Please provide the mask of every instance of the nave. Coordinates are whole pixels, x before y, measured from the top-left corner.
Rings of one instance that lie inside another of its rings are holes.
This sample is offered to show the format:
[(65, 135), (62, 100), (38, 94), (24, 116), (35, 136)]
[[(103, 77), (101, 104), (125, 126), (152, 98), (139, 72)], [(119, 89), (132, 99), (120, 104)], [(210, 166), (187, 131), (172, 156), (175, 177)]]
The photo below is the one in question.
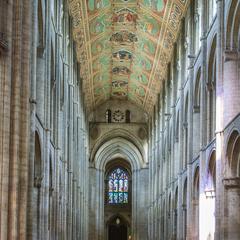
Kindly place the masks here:
[(240, 240), (240, 79), (239, 74), (240, 0), (34, 0), (0, 0), (0, 211), (0, 240), (215, 240)]

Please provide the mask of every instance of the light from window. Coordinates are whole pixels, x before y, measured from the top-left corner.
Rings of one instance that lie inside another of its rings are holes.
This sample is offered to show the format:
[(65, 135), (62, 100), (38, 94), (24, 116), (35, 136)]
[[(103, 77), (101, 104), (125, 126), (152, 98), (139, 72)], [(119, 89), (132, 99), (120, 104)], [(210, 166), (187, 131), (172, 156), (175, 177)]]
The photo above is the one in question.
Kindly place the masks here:
[(130, 123), (130, 111), (128, 110), (126, 110), (126, 123)]
[(111, 110), (107, 109), (109, 110), (106, 110), (106, 121), (107, 123), (111, 123)]
[(129, 189), (128, 180), (128, 176), (126, 172), (122, 169), (120, 168), (116, 168), (118, 169), (114, 169), (108, 178), (108, 203), (111, 204), (124, 204), (128, 203), (128, 187)]

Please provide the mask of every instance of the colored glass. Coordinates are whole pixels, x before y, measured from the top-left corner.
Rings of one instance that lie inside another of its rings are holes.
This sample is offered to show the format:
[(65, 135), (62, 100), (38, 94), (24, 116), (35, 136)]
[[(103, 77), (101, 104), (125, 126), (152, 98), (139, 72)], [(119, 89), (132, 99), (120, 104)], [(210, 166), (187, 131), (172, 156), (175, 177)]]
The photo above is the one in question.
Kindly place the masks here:
[(108, 203), (111, 204), (124, 204), (128, 203), (128, 174), (124, 170), (120, 168), (115, 168), (111, 173), (108, 178)]

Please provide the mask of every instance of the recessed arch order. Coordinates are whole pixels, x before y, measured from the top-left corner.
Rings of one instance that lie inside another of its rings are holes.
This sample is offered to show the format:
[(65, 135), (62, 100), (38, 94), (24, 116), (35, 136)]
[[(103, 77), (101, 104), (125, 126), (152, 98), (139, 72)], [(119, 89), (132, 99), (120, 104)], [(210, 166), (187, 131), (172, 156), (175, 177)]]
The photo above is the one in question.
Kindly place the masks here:
[(107, 217), (105, 215), (105, 188), (104, 181), (106, 173), (107, 166), (115, 161), (123, 160), (127, 162), (131, 167), (131, 220), (131, 236), (137, 240), (139, 237), (134, 235), (140, 230), (137, 230), (140, 225), (139, 221), (140, 221), (139, 215), (143, 206), (137, 200), (139, 196), (140, 180), (143, 180), (145, 171), (142, 169), (147, 168), (147, 164), (144, 160), (144, 156), (142, 153), (143, 149), (142, 145), (135, 142), (131, 136), (127, 135), (127, 137), (123, 136), (118, 136), (122, 133), (119, 132), (117, 137), (117, 133), (115, 132), (116, 135), (112, 136), (109, 140), (104, 137), (100, 139), (95, 145), (92, 150), (91, 159), (92, 164), (91, 173), (93, 177), (93, 181), (91, 185), (93, 189), (92, 192), (96, 197), (91, 206), (94, 212), (97, 208), (97, 215), (93, 218), (96, 222), (95, 239), (100, 240), (106, 239), (107, 233), (106, 228), (105, 230)]
[(133, 171), (139, 169), (144, 166), (144, 160), (142, 155), (138, 148), (133, 143), (126, 139), (122, 137), (116, 137), (102, 144), (98, 149), (95, 154), (94, 159), (95, 167), (98, 169), (105, 169), (107, 163), (114, 159), (119, 158), (127, 160), (130, 164)]

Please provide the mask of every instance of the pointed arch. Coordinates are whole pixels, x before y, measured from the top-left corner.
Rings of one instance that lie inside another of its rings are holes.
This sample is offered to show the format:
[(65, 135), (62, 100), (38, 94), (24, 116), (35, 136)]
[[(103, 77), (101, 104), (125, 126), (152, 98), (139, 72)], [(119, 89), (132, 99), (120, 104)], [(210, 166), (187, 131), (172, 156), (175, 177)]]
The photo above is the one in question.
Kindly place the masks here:
[(226, 49), (229, 50), (237, 50), (239, 47), (239, 41), (240, 23), (240, 4), (238, 0), (232, 0), (230, 6), (228, 10), (227, 20), (226, 31)]
[(184, 108), (184, 121), (183, 125), (184, 133), (184, 150), (183, 148), (184, 153), (183, 162), (183, 169), (186, 169), (187, 168), (188, 156), (188, 129), (189, 113), (189, 97), (187, 92), (185, 99)]
[(144, 161), (142, 156), (140, 152), (136, 146), (131, 142), (121, 137), (116, 137), (102, 144), (97, 151), (94, 158), (95, 167), (98, 169), (105, 169), (106, 164), (113, 159), (120, 158), (125, 159), (129, 161), (132, 169), (139, 169), (144, 165)]
[(217, 40), (217, 36), (215, 35), (212, 40), (212, 42), (210, 46), (211, 46), (210, 48), (210, 52), (208, 62), (208, 83), (212, 82), (216, 79), (214, 79), (215, 75), (214, 70), (215, 70), (216, 60), (216, 48)]
[(45, 30), (44, 25), (45, 25), (44, 20), (43, 4), (41, 0), (38, 0), (38, 13), (37, 11), (38, 15), (37, 17), (38, 23), (38, 37), (37, 35), (38, 40), (37, 44), (38, 50), (38, 54), (43, 53), (43, 51), (42, 51), (44, 47), (44, 34)]
[(197, 200), (198, 202), (199, 198), (199, 167), (198, 165), (195, 169), (194, 173), (194, 177), (193, 180), (194, 178), (193, 185), (193, 196), (194, 200)]
[(215, 35), (212, 42), (208, 62), (208, 69), (207, 94), (208, 98), (207, 99), (208, 106), (207, 104), (207, 116), (208, 120), (207, 129), (208, 141), (210, 141), (215, 137), (216, 121), (216, 35)]
[(195, 108), (199, 108), (200, 111), (201, 95), (201, 67), (200, 67), (197, 72), (195, 84), (194, 91), (194, 106)]
[(183, 201), (182, 199), (183, 205), (182, 204), (183, 212), (183, 235), (185, 240), (187, 236), (187, 223), (188, 225), (187, 220), (187, 201), (188, 197), (187, 199), (188, 185), (188, 180), (189, 179), (185, 178), (183, 186)]
[(169, 193), (168, 198), (168, 202), (167, 211), (168, 209), (167, 216), (168, 222), (167, 231), (167, 235), (168, 239), (171, 239), (172, 233), (172, 197), (171, 193)]
[(173, 233), (174, 231), (174, 236), (173, 236), (175, 240), (177, 237), (178, 221), (178, 186), (177, 186), (174, 193), (173, 212), (174, 210), (174, 220), (173, 224), (174, 226)]
[(178, 142), (179, 140), (179, 136), (180, 126), (179, 115), (179, 111), (178, 109), (176, 118), (175, 133), (175, 141)]
[(42, 152), (41, 143), (39, 135), (37, 131), (35, 131), (35, 149), (34, 166), (34, 183), (35, 187), (39, 187), (41, 186), (42, 174)]
[(184, 123), (187, 124), (188, 123), (188, 119), (189, 111), (188, 112), (189, 104), (189, 97), (187, 92), (185, 99), (184, 110)]
[(139, 158), (141, 162), (140, 166), (141, 165), (145, 165), (147, 161), (146, 158), (146, 153), (144, 149), (144, 147), (137, 137), (136, 137), (128, 131), (120, 128), (116, 128), (118, 129), (113, 130), (108, 133), (105, 134), (100, 138), (98, 140), (94, 145), (92, 149), (90, 157), (90, 161), (93, 163), (95, 163), (96, 157), (97, 152), (99, 152), (100, 148), (103, 149), (103, 143), (105, 147), (107, 142), (109, 143), (118, 139), (122, 139), (125, 143), (127, 147), (127, 143), (129, 143), (132, 148), (136, 149), (136, 153), (137, 151), (139, 153), (141, 157)]
[(198, 165), (195, 169), (193, 177), (193, 197), (192, 201), (193, 205), (193, 223), (194, 229), (193, 233), (194, 235), (194, 239), (199, 239), (199, 206), (200, 190), (200, 186), (199, 175), (200, 177), (199, 171), (199, 167)]

